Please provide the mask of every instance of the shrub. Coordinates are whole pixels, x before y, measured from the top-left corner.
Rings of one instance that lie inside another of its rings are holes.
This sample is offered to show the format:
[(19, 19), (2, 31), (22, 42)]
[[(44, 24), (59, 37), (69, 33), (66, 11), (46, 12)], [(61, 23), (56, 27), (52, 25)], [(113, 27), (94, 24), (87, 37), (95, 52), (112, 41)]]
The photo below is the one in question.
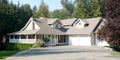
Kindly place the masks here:
[(43, 42), (47, 43), (46, 44), (51, 40), (49, 38), (45, 37), (44, 39), (43, 37)]
[(33, 44), (27, 44), (15, 43), (7, 43), (5, 46), (5, 50), (12, 51), (16, 51), (21, 50), (19, 51), (23, 50), (26, 50), (31, 48)]
[(32, 46), (33, 48), (42, 47), (43, 45), (43, 43), (39, 41), (35, 42)]

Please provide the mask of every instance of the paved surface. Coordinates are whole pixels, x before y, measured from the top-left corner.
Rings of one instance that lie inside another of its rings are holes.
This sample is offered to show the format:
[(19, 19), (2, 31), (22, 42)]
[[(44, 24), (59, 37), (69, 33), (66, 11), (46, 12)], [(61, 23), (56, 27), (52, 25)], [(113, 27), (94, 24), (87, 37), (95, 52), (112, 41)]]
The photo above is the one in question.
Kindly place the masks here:
[(40, 48), (32, 49), (25, 52), (21, 52), (16, 54), (13, 56), (7, 58), (6, 60), (120, 60), (120, 58), (118, 57), (114, 57), (110, 55), (110, 52), (112, 51), (103, 49), (103, 47), (82, 47), (68, 46), (55, 46), (57, 47), (52, 47)]

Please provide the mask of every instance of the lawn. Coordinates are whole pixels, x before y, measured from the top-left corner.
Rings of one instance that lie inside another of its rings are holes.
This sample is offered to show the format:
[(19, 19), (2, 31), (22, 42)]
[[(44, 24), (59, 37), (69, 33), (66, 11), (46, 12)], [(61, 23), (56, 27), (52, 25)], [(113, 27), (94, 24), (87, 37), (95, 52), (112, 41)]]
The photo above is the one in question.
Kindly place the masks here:
[(112, 52), (111, 54), (115, 56), (120, 56), (120, 52)]
[(14, 54), (20, 51), (0, 51), (0, 60), (4, 60), (5, 58)]

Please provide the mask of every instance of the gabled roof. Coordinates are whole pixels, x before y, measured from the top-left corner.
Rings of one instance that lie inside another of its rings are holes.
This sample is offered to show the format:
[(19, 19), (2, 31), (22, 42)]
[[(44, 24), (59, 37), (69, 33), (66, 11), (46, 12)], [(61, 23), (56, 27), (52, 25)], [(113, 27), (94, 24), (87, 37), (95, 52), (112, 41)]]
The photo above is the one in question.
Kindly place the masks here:
[(48, 19), (47, 25), (48, 24), (52, 24), (57, 20), (59, 19)]
[(29, 23), (35, 18), (31, 17), (26, 24), (20, 31), (23, 31), (29, 24)]
[[(40, 27), (40, 30), (36, 33), (39, 34), (53, 34), (64, 35), (65, 33), (65, 32), (58, 29), (53, 28), (48, 25), (46, 20), (42, 19), (36, 19), (38, 20), (34, 20), (36, 24)], [(61, 29), (62, 29), (62, 28), (61, 27)]]
[[(101, 18), (99, 17), (100, 18), (96, 18), (84, 19), (80, 19), (82, 20), (86, 23), (90, 24), (84, 28), (76, 28), (76, 26), (72, 26), (72, 27), (68, 29), (61, 27), (63, 28), (53, 28), (49, 25), (50, 24), (55, 23), (53, 22), (57, 19), (53, 19), (53, 21), (50, 21), (49, 20), (49, 18), (38, 18), (40, 19), (34, 18), (30, 18), (26, 25), (19, 31), (8, 34), (9, 35), (18, 35), (33, 34), (49, 34), (53, 35), (51, 34), (58, 35), (73, 34), (91, 34), (91, 33), (96, 31), (96, 30), (99, 26), (100, 24), (98, 23), (101, 23)], [(36, 24), (40, 27), (40, 29), (34, 30), (25, 30), (25, 29), (29, 24), (30, 22), (34, 22)], [(62, 24), (65, 25), (70, 25), (74, 24), (76, 20), (80, 20), (76, 18), (73, 19), (70, 19), (62, 20)], [(49, 22), (49, 23), (48, 25), (48, 20)]]
[(74, 18), (70, 19), (67, 19), (61, 20), (62, 24), (65, 25), (72, 25), (77, 19), (78, 18)]
[(66, 34), (91, 34), (99, 22), (100, 22), (101, 18), (92, 18), (88, 19), (82, 19), (89, 24), (89, 25), (84, 28), (80, 28), (80, 30), (78, 27), (78, 29), (74, 26), (69, 29)]

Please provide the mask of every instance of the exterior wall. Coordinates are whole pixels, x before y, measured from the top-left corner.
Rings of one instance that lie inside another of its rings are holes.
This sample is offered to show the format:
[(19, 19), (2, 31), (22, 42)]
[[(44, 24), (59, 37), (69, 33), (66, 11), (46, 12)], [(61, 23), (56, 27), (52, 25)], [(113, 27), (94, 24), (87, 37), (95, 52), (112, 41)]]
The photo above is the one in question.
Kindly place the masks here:
[(96, 40), (95, 33), (93, 33), (89, 36), (91, 36), (91, 42), (92, 46), (95, 46), (96, 44)]
[(9, 42), (12, 43), (21, 43), (32, 44), (37, 41), (35, 40), (37, 39), (9, 39)]
[[(28, 26), (27, 26), (25, 30), (33, 30), (33, 25), (35, 29), (40, 29), (40, 27), (35, 23), (32, 21), (31, 21)], [(34, 23), (34, 25), (32, 24)]]
[(69, 45), (78, 46), (91, 46), (91, 37), (88, 35), (69, 35)]
[(34, 22), (35, 26), (35, 29), (40, 29), (40, 27), (35, 23)]

